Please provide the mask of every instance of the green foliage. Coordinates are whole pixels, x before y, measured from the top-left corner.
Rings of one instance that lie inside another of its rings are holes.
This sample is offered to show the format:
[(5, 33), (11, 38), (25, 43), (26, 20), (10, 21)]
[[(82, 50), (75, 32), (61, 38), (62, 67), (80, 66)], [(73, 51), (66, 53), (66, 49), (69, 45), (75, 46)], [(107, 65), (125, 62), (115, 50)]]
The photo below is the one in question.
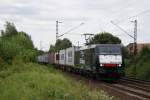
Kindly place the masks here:
[(17, 30), (13, 23), (7, 22), (6, 21), (5, 27), (5, 31), (2, 30), (1, 32), (3, 37), (10, 37), (14, 35), (18, 34)]
[(20, 50), (21, 52), (22, 48), (22, 47), (17, 44), (14, 43), (8, 40), (4, 40), (0, 42), (0, 57), (1, 55), (2, 59), (5, 59), (3, 60), (8, 62), (11, 63), (12, 58), (18, 54)]
[(137, 61), (136, 66), (136, 76), (133, 74), (135, 74), (134, 70), (135, 72), (135, 66), (134, 62), (129, 64), (127, 68), (126, 67), (126, 72), (128, 76), (133, 76), (140, 79), (146, 80), (150, 80), (150, 66), (149, 68), (150, 64), (150, 49), (148, 47), (144, 47), (139, 53), (136, 58), (136, 63)]
[(55, 50), (58, 51), (56, 50), (61, 50), (62, 46), (61, 48), (62, 40), (58, 39), (55, 44)]
[(113, 97), (109, 97), (106, 93), (102, 91), (98, 91), (94, 89), (92, 90), (85, 85), (84, 85), (82, 80), (77, 80), (79, 81), (74, 80), (68, 76), (59, 71), (55, 70), (56, 69), (51, 68), (52, 66), (49, 68), (45, 66), (43, 66), (36, 64), (31, 63), (27, 64), (13, 65), (12, 67), (8, 66), (9, 69), (1, 70), (0, 73), (0, 100), (112, 100), (116, 99)]
[(50, 45), (49, 53), (50, 52), (54, 52), (55, 50), (55, 46), (54, 45)]
[(129, 52), (125, 46), (123, 46), (122, 49), (122, 53), (124, 58), (127, 59), (125, 58), (129, 59), (130, 57), (130, 56)]
[(1, 67), (4, 63), (4, 60), (0, 57), (0, 65)]
[(36, 52), (34, 48), (33, 41), (32, 43), (31, 37), (24, 32), (17, 32), (17, 31), (13, 23), (8, 22), (6, 23), (6, 27), (5, 31), (2, 31), (2, 36), (0, 38), (0, 56), (4, 61), (8, 63), (12, 63), (12, 60), (14, 63), (14, 59), (16, 60), (15, 63), (17, 61), (16, 59), (17, 57), (19, 62), (20, 58), (21, 59), (26, 62), (29, 61), (33, 60), (34, 57), (35, 59), (35, 54)]
[(28, 49), (21, 51), (20, 53), (13, 58), (12, 62), (13, 64), (22, 63), (35, 62), (36, 62), (36, 58), (37, 54), (36, 50)]
[(22, 36), (18, 34), (17, 36), (16, 34), (16, 36), (6, 40), (7, 39), (3, 39), (0, 43), (0, 55), (3, 59), (9, 63), (11, 63), (11, 62), (13, 58), (14, 57), (18, 55), (22, 55), (23, 57), (25, 54), (26, 58), (27, 56), (30, 57), (32, 57), (30, 56), (34, 54), (32, 54), (33, 52), (33, 48), (34, 50), (32, 42), (28, 42), (31, 41), (26, 38), (27, 39), (23, 39), (23, 38)]
[(56, 51), (63, 49), (64, 49), (68, 48), (72, 46), (72, 43), (69, 39), (65, 38), (63, 40), (59, 39), (56, 41), (55, 46), (51, 45), (49, 51), (49, 52)]
[(110, 33), (104, 32), (97, 34), (91, 39), (89, 44), (120, 44), (121, 42), (121, 41), (118, 37), (114, 36)]
[(22, 32), (18, 32), (18, 35), (13, 38), (13, 39), (15, 43), (20, 45), (21, 46), (22, 46), (27, 49), (33, 49), (34, 47), (33, 43), (30, 36), (28, 35), (26, 34), (28, 33)]
[(146, 58), (144, 57), (149, 58), (150, 58), (150, 49), (146, 46), (144, 47), (143, 48), (139, 54), (140, 54), (139, 57)]

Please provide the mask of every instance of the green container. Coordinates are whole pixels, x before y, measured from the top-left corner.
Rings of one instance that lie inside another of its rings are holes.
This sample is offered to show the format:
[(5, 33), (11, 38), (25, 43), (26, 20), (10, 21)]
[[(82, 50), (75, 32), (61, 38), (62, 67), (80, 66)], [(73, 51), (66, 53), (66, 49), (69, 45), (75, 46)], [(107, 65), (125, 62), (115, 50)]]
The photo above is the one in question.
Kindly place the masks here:
[(84, 68), (86, 70), (94, 70), (95, 68), (95, 60), (96, 62), (95, 57), (96, 59), (95, 55), (96, 57), (95, 52), (95, 47), (97, 46), (94, 45), (92, 46), (86, 46), (83, 48), (82, 48), (79, 50), (75, 52), (75, 66), (73, 67)]

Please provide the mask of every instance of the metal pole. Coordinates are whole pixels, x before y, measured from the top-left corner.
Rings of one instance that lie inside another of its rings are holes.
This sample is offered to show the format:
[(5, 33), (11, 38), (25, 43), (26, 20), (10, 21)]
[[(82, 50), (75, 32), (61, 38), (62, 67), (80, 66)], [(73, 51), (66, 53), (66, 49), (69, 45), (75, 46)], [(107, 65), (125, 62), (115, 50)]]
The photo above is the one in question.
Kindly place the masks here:
[(58, 38), (58, 19), (56, 22), (56, 42)]
[(56, 23), (56, 42), (58, 40), (59, 36), (59, 23), (63, 23), (57, 20)]
[(136, 56), (137, 52), (137, 20), (135, 20), (134, 23), (135, 24), (134, 31), (134, 56)]
[(136, 61), (137, 47), (137, 20), (133, 20), (135, 21), (130, 21), (134, 23), (134, 36), (130, 35), (129, 33), (119, 26), (112, 21), (110, 22), (117, 27), (128, 35), (132, 38), (134, 39), (133, 47), (134, 53), (133, 51), (134, 56), (133, 60), (135, 64), (134, 68), (135, 74), (136, 77)]
[(134, 22), (134, 61), (135, 65), (134, 66), (134, 74), (136, 78), (136, 61), (137, 49), (137, 20), (132, 21)]
[[(88, 45), (88, 41), (91, 37), (92, 36), (95, 34), (86, 33), (82, 35), (86, 36), (85, 37), (85, 39), (86, 43), (84, 44)], [(89, 36), (88, 38), (86, 37)]]

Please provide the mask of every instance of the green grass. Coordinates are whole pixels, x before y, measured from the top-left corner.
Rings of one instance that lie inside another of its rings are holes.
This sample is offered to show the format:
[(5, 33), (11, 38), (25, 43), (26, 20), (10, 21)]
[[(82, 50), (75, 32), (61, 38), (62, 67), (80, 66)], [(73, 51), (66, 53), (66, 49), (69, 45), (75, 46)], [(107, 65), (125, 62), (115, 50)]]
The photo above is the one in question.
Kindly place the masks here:
[(0, 70), (0, 100), (113, 100), (116, 98), (108, 96), (108, 94), (102, 91), (92, 90), (88, 87), (81, 81), (78, 81), (78, 82), (74, 80), (70, 77), (55, 69), (51, 66), (47, 67), (42, 65), (30, 63), (28, 64), (23, 64), (8, 66), (8, 65), (4, 67), (4, 68)]

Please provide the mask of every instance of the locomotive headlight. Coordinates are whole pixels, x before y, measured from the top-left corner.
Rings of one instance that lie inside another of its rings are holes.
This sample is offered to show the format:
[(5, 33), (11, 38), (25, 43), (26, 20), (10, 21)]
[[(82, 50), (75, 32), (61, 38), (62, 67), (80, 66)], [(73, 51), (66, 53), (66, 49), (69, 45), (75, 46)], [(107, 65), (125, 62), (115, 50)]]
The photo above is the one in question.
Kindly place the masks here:
[(117, 65), (120, 67), (121, 67), (121, 64)]
[(104, 64), (100, 64), (101, 68), (103, 65)]

